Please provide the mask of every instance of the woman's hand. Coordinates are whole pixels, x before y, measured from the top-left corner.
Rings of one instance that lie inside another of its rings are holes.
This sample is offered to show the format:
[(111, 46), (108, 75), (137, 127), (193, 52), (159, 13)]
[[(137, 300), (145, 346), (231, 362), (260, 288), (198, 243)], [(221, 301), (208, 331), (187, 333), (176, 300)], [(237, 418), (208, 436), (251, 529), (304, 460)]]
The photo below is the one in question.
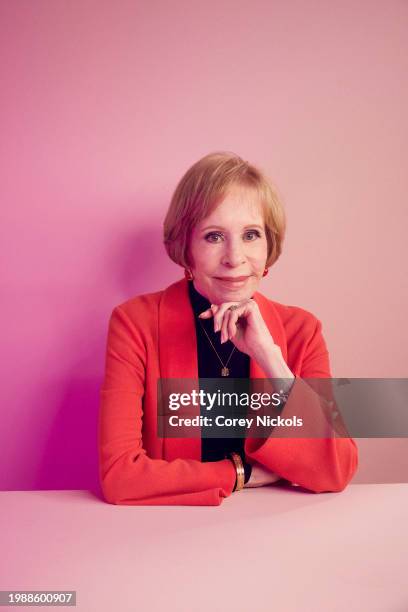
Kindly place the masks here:
[[(293, 383), (295, 377), (283, 358), (280, 347), (275, 342), (262, 316), (257, 303), (252, 298), (241, 302), (226, 302), (219, 305), (213, 305), (198, 316), (202, 318), (214, 318), (214, 332), (221, 331), (221, 343), (230, 339), (239, 350), (247, 354), (259, 364), (269, 379), (280, 379), (279, 386), (281, 390), (289, 391)], [(231, 305), (234, 309), (230, 310)]]
[[(238, 349), (258, 361), (264, 359), (265, 355), (270, 354), (275, 350), (279, 348), (275, 343), (262, 317), (257, 303), (252, 298), (241, 302), (225, 302), (219, 305), (211, 305), (211, 307), (199, 315), (200, 318), (214, 318), (214, 332), (221, 331), (221, 344), (230, 339)], [(234, 310), (229, 310), (231, 306)]]
[(248, 488), (257, 487), (268, 485), (273, 483), (282, 478), (279, 475), (264, 468), (259, 464), (252, 464), (252, 470), (251, 475), (249, 480), (244, 486), (244, 488)]

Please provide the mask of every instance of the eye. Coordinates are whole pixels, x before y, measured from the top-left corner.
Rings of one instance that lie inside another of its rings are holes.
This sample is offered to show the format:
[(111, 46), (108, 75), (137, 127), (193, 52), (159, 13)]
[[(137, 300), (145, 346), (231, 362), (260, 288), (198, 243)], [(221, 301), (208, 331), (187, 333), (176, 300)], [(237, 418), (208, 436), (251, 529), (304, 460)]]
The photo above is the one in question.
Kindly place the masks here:
[(256, 238), (260, 238), (261, 236), (260, 232), (257, 230), (247, 230), (249, 231), (245, 232), (245, 238), (250, 241), (252, 241), (256, 239)]
[(217, 243), (221, 240), (218, 240), (219, 237), (220, 239), (223, 237), (221, 233), (217, 232), (211, 232), (205, 235), (205, 239), (209, 242), (213, 243)]

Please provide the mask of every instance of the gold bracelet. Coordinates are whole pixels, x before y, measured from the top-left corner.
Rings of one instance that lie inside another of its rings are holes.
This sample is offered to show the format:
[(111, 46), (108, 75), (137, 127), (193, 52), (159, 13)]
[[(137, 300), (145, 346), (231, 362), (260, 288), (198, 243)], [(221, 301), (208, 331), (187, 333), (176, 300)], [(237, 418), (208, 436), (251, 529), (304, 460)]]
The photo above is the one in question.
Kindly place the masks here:
[(245, 477), (245, 473), (243, 463), (240, 455), (235, 452), (229, 453), (229, 457), (233, 462), (235, 466), (237, 475), (237, 482), (236, 487), (234, 492), (240, 490), (244, 488)]

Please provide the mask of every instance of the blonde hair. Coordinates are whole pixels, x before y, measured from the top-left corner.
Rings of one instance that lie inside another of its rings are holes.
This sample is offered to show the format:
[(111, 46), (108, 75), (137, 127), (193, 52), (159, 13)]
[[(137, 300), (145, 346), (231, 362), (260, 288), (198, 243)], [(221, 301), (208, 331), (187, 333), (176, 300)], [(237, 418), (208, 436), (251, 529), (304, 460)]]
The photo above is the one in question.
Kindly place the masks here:
[(164, 244), (169, 257), (176, 263), (186, 268), (191, 266), (188, 253), (189, 243), (192, 228), (211, 213), (227, 194), (229, 188), (236, 185), (255, 189), (263, 209), (266, 235), (268, 246), (267, 267), (272, 266), (281, 254), (286, 225), (286, 221), (284, 209), (276, 189), (262, 171), (232, 152), (226, 151), (216, 151), (205, 156), (192, 165), (180, 180), (173, 194), (164, 222)]

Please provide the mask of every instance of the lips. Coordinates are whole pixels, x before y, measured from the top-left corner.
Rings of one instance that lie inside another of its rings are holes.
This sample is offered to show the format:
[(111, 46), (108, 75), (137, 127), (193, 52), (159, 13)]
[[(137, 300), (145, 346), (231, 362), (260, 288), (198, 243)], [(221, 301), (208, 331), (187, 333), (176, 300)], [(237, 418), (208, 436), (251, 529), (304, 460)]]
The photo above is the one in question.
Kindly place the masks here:
[(235, 283), (242, 282), (246, 281), (249, 277), (250, 276), (239, 276), (237, 277), (214, 277), (218, 280), (231, 283)]

